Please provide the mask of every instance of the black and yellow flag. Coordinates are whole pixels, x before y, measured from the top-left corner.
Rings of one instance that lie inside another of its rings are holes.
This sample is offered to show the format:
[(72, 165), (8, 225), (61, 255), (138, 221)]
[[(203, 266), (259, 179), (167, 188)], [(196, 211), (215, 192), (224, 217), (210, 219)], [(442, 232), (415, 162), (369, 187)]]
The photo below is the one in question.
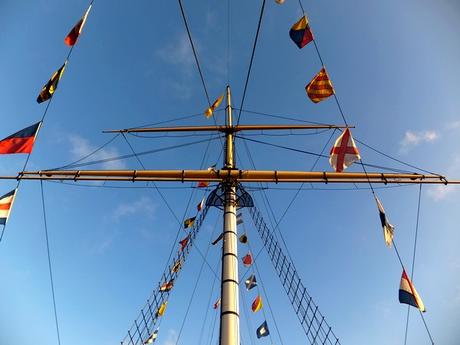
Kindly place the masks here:
[(61, 79), (65, 69), (67, 62), (67, 60), (51, 77), (49, 81), (44, 85), (38, 97), (37, 98), (37, 102), (40, 103), (44, 102), (50, 99), (53, 95), (56, 90), (60, 80)]

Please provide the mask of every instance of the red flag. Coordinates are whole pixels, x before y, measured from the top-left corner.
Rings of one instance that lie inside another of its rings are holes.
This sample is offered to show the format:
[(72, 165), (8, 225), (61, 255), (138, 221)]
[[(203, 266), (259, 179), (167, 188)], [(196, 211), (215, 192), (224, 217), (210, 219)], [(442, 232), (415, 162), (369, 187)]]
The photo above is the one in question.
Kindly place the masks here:
[(209, 182), (207, 181), (199, 181), (197, 185), (198, 188), (204, 188), (209, 186)]
[(218, 299), (215, 303), (214, 302), (213, 309), (217, 309), (219, 306), (221, 302), (221, 300), (219, 297)]
[(263, 306), (262, 299), (260, 295), (259, 294), (253, 302), (252, 305), (252, 310), (254, 313), (260, 310)]
[(90, 5), (84, 15), (71, 30), (66, 37), (64, 41), (66, 45), (70, 46), (74, 46), (75, 45), (82, 30), (86, 22), (87, 17), (91, 9), (92, 5)]
[(357, 148), (350, 131), (349, 128), (346, 128), (336, 141), (330, 152), (330, 157), (329, 162), (336, 172), (341, 172), (348, 167), (354, 162), (360, 160), (360, 154), (358, 148)]
[(188, 236), (179, 242), (180, 246), (180, 251), (183, 251), (184, 249), (187, 245), (189, 240), (189, 236)]
[(0, 154), (10, 154), (27, 153), (31, 153), (33, 148), (34, 141), (40, 127), (41, 121), (35, 124), (19, 131), (7, 137), (0, 141)]
[(248, 266), (252, 265), (253, 261), (252, 256), (250, 252), (247, 252), (249, 253), (245, 255), (242, 259), (243, 264), (247, 267), (250, 267)]

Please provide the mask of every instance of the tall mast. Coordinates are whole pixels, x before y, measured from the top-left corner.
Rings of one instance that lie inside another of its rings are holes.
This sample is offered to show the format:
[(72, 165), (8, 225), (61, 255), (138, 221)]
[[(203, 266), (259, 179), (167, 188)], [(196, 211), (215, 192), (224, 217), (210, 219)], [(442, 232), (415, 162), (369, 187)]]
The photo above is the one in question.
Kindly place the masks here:
[[(240, 341), (239, 322), (239, 293), (238, 270), (237, 241), (236, 216), (236, 178), (228, 178), (223, 182), (225, 193), (223, 228), (222, 265), (221, 288), (221, 304), (220, 327), (220, 345), (239, 345)], [(225, 151), (225, 169), (234, 169), (233, 133), (229, 130), (226, 134)], [(233, 126), (232, 119), (231, 94), (229, 85), (227, 87), (227, 118), (226, 120), (228, 128)]]

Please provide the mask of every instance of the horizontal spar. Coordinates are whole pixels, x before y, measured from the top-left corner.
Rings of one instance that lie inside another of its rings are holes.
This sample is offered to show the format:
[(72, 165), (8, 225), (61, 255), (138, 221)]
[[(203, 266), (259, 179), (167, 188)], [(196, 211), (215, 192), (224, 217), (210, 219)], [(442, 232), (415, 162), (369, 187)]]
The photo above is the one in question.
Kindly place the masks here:
[(223, 182), (229, 180), (248, 183), (253, 182), (293, 183), (298, 182), (325, 183), (366, 183), (403, 184), (413, 183), (418, 184), (460, 184), (460, 180), (448, 180), (443, 176), (427, 174), (393, 173), (360, 173), (348, 172), (344, 173), (328, 172), (279, 171), (235, 170), (221, 169), (223, 170), (62, 170), (27, 172), (20, 173), (16, 176), (0, 176), (0, 179), (54, 180), (95, 181), (168, 181), (191, 182), (205, 181), (210, 182)]
[[(325, 124), (319, 125), (248, 125), (226, 126), (189, 126), (167, 127), (133, 128), (117, 130), (106, 130), (102, 133), (143, 133), (166, 132), (186, 132), (209, 131), (214, 131), (226, 133), (233, 133), (241, 131), (253, 130), (277, 130), (316, 129), (330, 129), (347, 128), (346, 126), (341, 126)], [(349, 126), (348, 128), (354, 128)]]

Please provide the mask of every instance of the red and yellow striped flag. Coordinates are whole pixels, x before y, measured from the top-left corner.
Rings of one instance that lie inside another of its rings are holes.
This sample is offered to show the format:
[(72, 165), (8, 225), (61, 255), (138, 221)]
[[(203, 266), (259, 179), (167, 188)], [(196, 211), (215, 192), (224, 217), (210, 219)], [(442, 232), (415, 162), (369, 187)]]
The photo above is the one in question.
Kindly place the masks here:
[(210, 107), (206, 109), (204, 113), (207, 118), (211, 117), (216, 109), (218, 108), (224, 98), (224, 95), (220, 95)]
[(319, 73), (315, 76), (305, 88), (308, 96), (314, 103), (318, 103), (334, 94), (335, 92), (333, 86), (324, 66), (323, 66)]

